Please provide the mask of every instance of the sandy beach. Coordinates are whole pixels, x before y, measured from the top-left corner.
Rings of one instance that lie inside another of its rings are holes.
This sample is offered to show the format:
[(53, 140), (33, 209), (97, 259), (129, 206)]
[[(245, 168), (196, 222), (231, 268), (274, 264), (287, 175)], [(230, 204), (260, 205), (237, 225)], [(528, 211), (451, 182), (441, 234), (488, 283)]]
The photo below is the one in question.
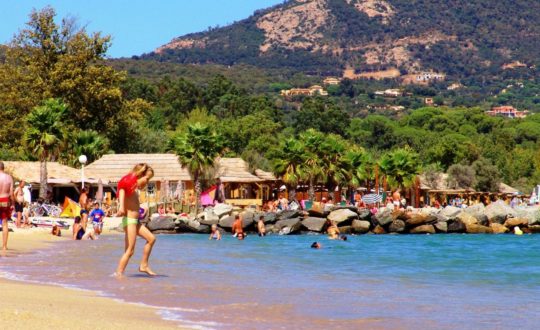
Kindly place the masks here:
[[(61, 328), (94, 329), (128, 328), (133, 329), (164, 329), (177, 328), (177, 323), (163, 321), (154, 309), (120, 302), (115, 300), (98, 296), (88, 291), (68, 289), (54, 286), (41, 285), (3, 279), (0, 282), (0, 326), (18, 329), (56, 329)], [(66, 230), (62, 231), (63, 237), (53, 237), (48, 230), (35, 228), (34, 229), (18, 230), (10, 233), (8, 247), (11, 249), (0, 257), (0, 264), (3, 258), (17, 258), (18, 254), (30, 253), (36, 249), (43, 248), (50, 244), (64, 240), (69, 239), (70, 231)]]

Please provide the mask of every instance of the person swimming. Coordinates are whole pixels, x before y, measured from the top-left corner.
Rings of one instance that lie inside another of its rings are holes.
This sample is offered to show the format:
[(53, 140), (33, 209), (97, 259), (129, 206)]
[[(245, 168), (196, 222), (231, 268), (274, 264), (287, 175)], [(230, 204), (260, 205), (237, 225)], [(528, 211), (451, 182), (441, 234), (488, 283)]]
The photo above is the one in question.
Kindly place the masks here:
[(216, 224), (212, 224), (211, 228), (211, 232), (209, 238), (209, 240), (221, 240), (221, 234), (219, 230), (218, 229)]
[(313, 242), (311, 246), (311, 248), (316, 249), (321, 249), (322, 247), (322, 245), (318, 242)]

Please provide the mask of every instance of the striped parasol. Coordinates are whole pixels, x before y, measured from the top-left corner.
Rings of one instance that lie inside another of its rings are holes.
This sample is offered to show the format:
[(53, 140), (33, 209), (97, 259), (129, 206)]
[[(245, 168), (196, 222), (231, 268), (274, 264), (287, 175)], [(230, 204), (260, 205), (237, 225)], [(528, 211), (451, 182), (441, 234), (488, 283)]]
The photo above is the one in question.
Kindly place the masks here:
[(367, 194), (363, 196), (362, 199), (366, 204), (372, 204), (377, 203), (382, 201), (382, 196), (378, 194)]

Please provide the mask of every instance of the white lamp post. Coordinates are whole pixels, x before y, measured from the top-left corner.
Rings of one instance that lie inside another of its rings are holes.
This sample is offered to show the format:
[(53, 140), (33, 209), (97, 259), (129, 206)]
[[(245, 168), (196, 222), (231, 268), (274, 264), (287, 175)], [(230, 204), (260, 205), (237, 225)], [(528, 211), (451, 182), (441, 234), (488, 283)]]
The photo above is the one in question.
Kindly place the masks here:
[(82, 165), (81, 172), (81, 176), (82, 188), (84, 188), (84, 166), (87, 162), (87, 157), (84, 155), (80, 155), (78, 159), (79, 161)]

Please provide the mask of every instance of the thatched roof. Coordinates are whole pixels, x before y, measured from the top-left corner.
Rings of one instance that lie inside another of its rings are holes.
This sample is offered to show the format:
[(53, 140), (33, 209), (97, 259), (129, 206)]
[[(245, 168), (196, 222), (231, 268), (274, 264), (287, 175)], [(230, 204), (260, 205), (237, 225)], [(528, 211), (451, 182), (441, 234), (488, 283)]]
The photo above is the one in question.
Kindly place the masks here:
[(255, 170), (255, 175), (265, 181), (275, 181), (279, 180), (272, 174), (274, 173), (264, 171), (259, 169)]
[[(450, 187), (448, 180), (449, 178), (448, 174), (444, 173), (438, 173), (438, 174), (433, 182), (427, 182), (430, 180), (427, 180), (425, 174), (420, 175), (420, 190), (426, 190), (432, 192), (444, 192), (448, 193), (471, 192), (476, 192), (472, 189), (467, 187)], [(518, 190), (504, 183), (500, 183), (498, 193), (505, 194), (515, 194), (519, 192)]]
[(499, 185), (499, 192), (503, 194), (516, 194), (520, 192), (516, 189), (506, 184), (501, 182)]
[(218, 164), (216, 178), (220, 178), (222, 182), (250, 183), (253, 182), (261, 182), (266, 181), (250, 173), (248, 164), (244, 160), (240, 158), (220, 158)]
[(156, 182), (163, 180), (176, 181), (190, 181), (191, 178), (187, 170), (181, 167), (178, 156), (173, 154), (109, 154), (102, 157), (89, 165), (85, 167), (85, 171), (90, 176), (113, 182), (117, 182), (126, 174), (138, 163), (148, 163), (154, 170), (154, 176), (151, 181)]
[[(5, 161), (4, 163), (6, 172), (13, 176), (14, 180), (24, 180), (28, 183), (33, 184), (40, 184), (40, 162), (20, 161)], [(70, 185), (74, 183), (81, 183), (81, 170), (77, 169), (55, 162), (47, 162), (48, 183), (62, 185)], [(85, 182), (90, 183), (96, 183), (97, 179), (85, 173)]]

